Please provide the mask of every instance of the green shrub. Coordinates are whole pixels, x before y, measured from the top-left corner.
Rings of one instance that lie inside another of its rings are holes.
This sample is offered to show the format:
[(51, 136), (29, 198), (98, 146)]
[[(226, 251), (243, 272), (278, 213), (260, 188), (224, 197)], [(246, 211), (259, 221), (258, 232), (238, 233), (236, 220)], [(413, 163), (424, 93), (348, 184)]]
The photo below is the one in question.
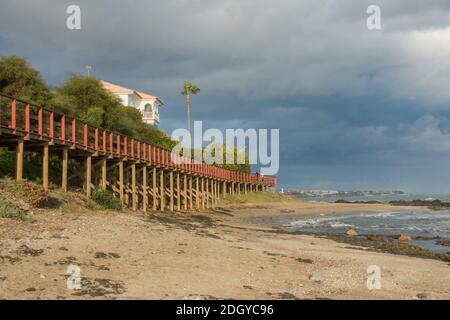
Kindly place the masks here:
[(121, 204), (120, 199), (116, 198), (111, 192), (107, 191), (98, 190), (94, 190), (91, 195), (91, 199), (104, 208), (116, 211), (120, 211), (122, 209), (122, 205)]
[(20, 220), (24, 221), (27, 220), (27, 216), (25, 212), (14, 206), (7, 200), (0, 195), (0, 217), (3, 218), (7, 218)]
[(48, 193), (42, 186), (33, 182), (25, 180), (21, 182), (17, 182), (9, 177), (4, 177), (6, 178), (0, 179), (0, 188), (10, 193), (15, 197), (24, 201), (30, 205), (34, 207), (43, 207), (49, 202)]

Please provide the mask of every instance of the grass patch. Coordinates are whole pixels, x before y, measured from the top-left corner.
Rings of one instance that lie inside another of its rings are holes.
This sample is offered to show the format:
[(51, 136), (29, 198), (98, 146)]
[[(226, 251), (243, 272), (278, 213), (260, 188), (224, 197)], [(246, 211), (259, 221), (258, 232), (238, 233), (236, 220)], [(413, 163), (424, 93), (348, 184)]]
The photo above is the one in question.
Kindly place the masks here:
[(31, 206), (36, 207), (42, 207), (46, 205), (49, 201), (48, 194), (41, 185), (25, 180), (21, 182), (17, 182), (7, 177), (0, 180), (0, 188), (11, 194), (15, 197), (27, 203)]
[(112, 194), (112, 193), (108, 191), (96, 190), (98, 189), (94, 190), (93, 191), (91, 197), (92, 200), (102, 207), (106, 209), (117, 211), (119, 211), (122, 209), (122, 205), (119, 199)]
[(2, 218), (6, 218), (19, 220), (26, 221), (28, 220), (28, 217), (26, 213), (18, 208), (11, 204), (7, 199), (0, 195), (0, 217)]
[(251, 192), (253, 193), (241, 194), (236, 194), (228, 195), (224, 200), (225, 204), (245, 203), (254, 204), (274, 202), (293, 201), (299, 201), (296, 197), (290, 195), (286, 195), (278, 193), (266, 192)]

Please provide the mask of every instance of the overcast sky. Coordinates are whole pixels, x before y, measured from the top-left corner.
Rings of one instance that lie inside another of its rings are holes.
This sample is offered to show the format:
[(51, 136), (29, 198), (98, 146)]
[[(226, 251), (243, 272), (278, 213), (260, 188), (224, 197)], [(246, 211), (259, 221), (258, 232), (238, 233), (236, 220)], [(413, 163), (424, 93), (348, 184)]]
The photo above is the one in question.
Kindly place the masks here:
[[(201, 94), (192, 98), (192, 118), (204, 121), (204, 127), (231, 128), (280, 128), (280, 160), (279, 185), (286, 187), (353, 189), (400, 189), (411, 192), (430, 193), (450, 193), (450, 0), (282, 0), (236, 0), (106, 1), (0, 0), (0, 55), (16, 54), (27, 58), (43, 75), (49, 84), (58, 84), (72, 73), (85, 73), (84, 65), (93, 65), (93, 76), (160, 96), (167, 104), (161, 111), (161, 128), (170, 134), (174, 128), (185, 126), (185, 102), (180, 93), (184, 80), (190, 80), (201, 88)], [(381, 6), (382, 31), (371, 31), (366, 28), (367, 8), (371, 3)], [(81, 30), (67, 30), (66, 25), (66, 9), (71, 3), (81, 7)]]

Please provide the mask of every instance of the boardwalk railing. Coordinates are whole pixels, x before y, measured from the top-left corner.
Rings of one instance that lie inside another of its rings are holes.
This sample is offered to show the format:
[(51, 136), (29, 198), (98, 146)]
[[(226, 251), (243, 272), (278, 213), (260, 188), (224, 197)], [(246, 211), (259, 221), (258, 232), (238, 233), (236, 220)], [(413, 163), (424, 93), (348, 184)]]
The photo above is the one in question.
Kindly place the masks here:
[[(15, 147), (17, 152), (16, 175), (17, 180), (23, 179), (23, 153), (25, 147), (31, 151), (43, 152), (43, 186), (48, 189), (48, 159), (49, 147), (53, 152), (62, 154), (63, 167), (62, 186), (65, 191), (68, 185), (67, 160), (71, 158), (82, 160), (84, 165), (83, 176), (84, 186), (89, 197), (92, 187), (92, 178), (102, 181), (100, 185), (102, 189), (108, 188), (119, 195), (125, 204), (128, 204), (127, 193), (131, 193), (133, 208), (141, 207), (145, 210), (149, 203), (148, 196), (152, 196), (154, 209), (158, 207), (164, 209), (163, 203), (168, 199), (170, 210), (176, 203), (180, 208), (187, 203), (187, 209), (192, 208), (194, 199), (201, 208), (205, 197), (206, 207), (210, 200), (214, 206), (214, 197), (236, 192), (249, 192), (259, 190), (273, 190), (276, 185), (276, 177), (229, 170), (174, 154), (170, 151), (132, 137), (91, 125), (78, 119), (66, 115), (4, 94), (0, 94), (0, 146)], [(92, 172), (92, 160), (102, 167), (100, 178), (96, 179), (97, 171)], [(136, 182), (136, 170), (145, 171), (140, 183)], [(131, 187), (129, 188), (126, 175), (128, 169), (131, 169)], [(174, 187), (174, 173), (178, 186)], [(183, 179), (184, 187), (180, 183), (180, 178)], [(164, 180), (164, 173), (170, 178)], [(148, 172), (153, 170), (153, 176)], [(150, 188), (148, 182), (152, 182)], [(215, 185), (221, 185), (220, 189)], [(172, 161), (178, 159), (183, 161)]]

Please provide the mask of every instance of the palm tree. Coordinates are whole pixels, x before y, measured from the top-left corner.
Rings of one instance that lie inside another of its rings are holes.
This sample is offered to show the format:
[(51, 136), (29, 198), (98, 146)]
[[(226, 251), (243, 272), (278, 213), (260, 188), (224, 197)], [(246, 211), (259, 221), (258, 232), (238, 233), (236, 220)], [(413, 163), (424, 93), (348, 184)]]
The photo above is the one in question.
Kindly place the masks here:
[(181, 94), (186, 96), (187, 116), (188, 127), (188, 131), (190, 131), (190, 95), (192, 94), (196, 94), (200, 92), (200, 90), (197, 86), (193, 84), (189, 81), (185, 81), (184, 85), (183, 90), (181, 93)]

